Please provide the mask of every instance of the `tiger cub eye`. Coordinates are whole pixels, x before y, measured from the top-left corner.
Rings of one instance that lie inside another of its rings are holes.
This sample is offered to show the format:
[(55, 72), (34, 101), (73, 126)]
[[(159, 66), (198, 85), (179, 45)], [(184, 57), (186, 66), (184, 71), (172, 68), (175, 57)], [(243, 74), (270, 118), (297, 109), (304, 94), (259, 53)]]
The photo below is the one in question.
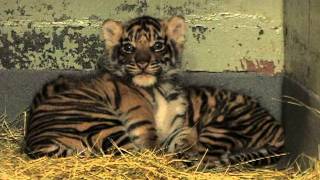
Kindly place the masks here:
[(123, 52), (128, 53), (132, 53), (136, 50), (135, 49), (133, 45), (129, 43), (124, 43), (126, 44), (123, 44), (121, 48)]
[(165, 46), (163, 42), (159, 41), (157, 41), (157, 43), (156, 41), (152, 47), (152, 50), (156, 52), (158, 52), (164, 50)]

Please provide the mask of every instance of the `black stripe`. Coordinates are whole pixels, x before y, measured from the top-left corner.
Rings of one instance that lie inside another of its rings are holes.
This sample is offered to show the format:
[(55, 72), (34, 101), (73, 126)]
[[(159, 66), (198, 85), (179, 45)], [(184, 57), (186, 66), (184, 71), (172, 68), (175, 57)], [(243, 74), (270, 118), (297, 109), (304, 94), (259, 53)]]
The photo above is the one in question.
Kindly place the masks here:
[(253, 122), (254, 124), (249, 125), (252, 126), (251, 132), (250, 130), (247, 134), (247, 135), (251, 135), (252, 136), (256, 134), (256, 133), (261, 131), (264, 126), (269, 125), (273, 125), (271, 124), (275, 121), (272, 119), (268, 119), (270, 120), (264, 119), (263, 120), (265, 121), (260, 122), (262, 121), (255, 121)]
[[(114, 142), (118, 141), (116, 140), (123, 136), (126, 134), (122, 131), (118, 131), (120, 132), (116, 132), (111, 134), (106, 138), (103, 139), (102, 143), (102, 147), (101, 147), (104, 152), (106, 152), (109, 148), (113, 146), (112, 142), (116, 143)], [(118, 144), (117, 144), (118, 146), (120, 145)]]
[[(41, 114), (34, 114), (37, 115), (34, 119), (34, 117), (30, 117), (32, 124), (30, 125), (41, 123), (48, 121), (54, 121), (55, 119), (59, 119), (68, 120), (68, 119), (72, 120), (79, 119), (79, 121), (82, 120), (88, 121), (88, 119), (97, 119), (89, 113), (87, 115), (80, 112), (74, 113), (52, 112), (54, 113), (47, 112), (45, 112)], [(118, 117), (115, 115), (110, 115), (112, 117)], [(105, 120), (111, 119), (110, 120), (115, 119), (113, 118), (109, 118)], [(107, 115), (109, 114), (101, 114), (103, 115)]]
[(66, 157), (67, 155), (67, 149), (64, 149), (61, 154), (58, 155), (58, 157)]
[(208, 108), (207, 103), (208, 105), (208, 98), (204, 92), (202, 90), (200, 96), (201, 100), (200, 113), (201, 114), (205, 114), (207, 112)]
[(241, 111), (238, 109), (240, 112), (231, 112), (231, 114), (226, 116), (225, 119), (225, 121), (236, 121), (240, 118), (248, 114), (250, 114), (252, 117), (251, 111), (252, 113), (252, 108), (247, 106), (243, 106), (243, 110), (242, 108)]
[[(278, 125), (273, 125), (272, 129), (273, 127), (273, 129), (271, 133), (270, 133), (272, 136), (271, 135), (269, 140), (268, 138), (268, 142), (271, 142), (275, 137), (276, 139), (276, 136), (279, 132), (281, 127)], [(278, 135), (278, 139), (277, 143), (278, 142), (284, 141), (284, 135), (283, 131), (279, 137)]]
[(188, 113), (187, 111), (188, 115), (188, 122), (189, 126), (192, 126), (193, 127), (195, 123), (196, 119), (194, 119), (194, 111), (190, 95), (189, 94), (187, 99), (188, 101)]
[(72, 118), (74, 119), (69, 118), (71, 119), (52, 120), (54, 121), (49, 120), (42, 122), (34, 126), (30, 126), (29, 133), (30, 134), (33, 132), (31, 131), (36, 131), (36, 130), (52, 126), (57, 125), (74, 125), (81, 126), (82, 123), (92, 122), (111, 123), (113, 123), (108, 126), (112, 127), (122, 125), (122, 123), (117, 119), (110, 119), (92, 118), (94, 119), (86, 118)]
[(130, 143), (132, 143), (129, 137), (127, 135), (125, 138), (118, 142), (117, 143), (118, 146), (121, 147)]
[(126, 31), (128, 31), (135, 26), (138, 25), (140, 26), (148, 24), (148, 25), (152, 25), (153, 26), (159, 31), (161, 30), (161, 25), (158, 20), (149, 16), (145, 16), (141, 17), (134, 19), (129, 22), (130, 24), (127, 26)]
[(137, 128), (141, 127), (145, 125), (151, 125), (153, 124), (149, 121), (151, 120), (142, 120), (131, 124), (127, 129), (128, 132), (135, 130)]
[(244, 111), (252, 110), (252, 107), (247, 102), (243, 104), (237, 104), (232, 107), (228, 110), (228, 114), (230, 114), (229, 116), (234, 118), (238, 118), (234, 116), (242, 116), (238, 114), (242, 113)]
[(136, 42), (138, 40), (138, 36), (141, 34), (139, 33), (143, 30), (140, 28), (136, 30), (133, 38)]
[(83, 98), (88, 99), (88, 97), (82, 94), (78, 94), (74, 92), (67, 92), (63, 93), (63, 96), (71, 99), (85, 99)]
[(133, 107), (129, 109), (128, 109), (126, 113), (129, 114), (132, 112), (137, 110), (141, 108), (141, 105), (138, 105)]
[(235, 128), (236, 129), (232, 129), (232, 131), (229, 131), (225, 133), (228, 136), (233, 138), (234, 140), (239, 141), (244, 145), (249, 141), (251, 140), (251, 138), (244, 134), (240, 132)]
[(41, 137), (36, 139), (32, 141), (28, 140), (30, 141), (27, 141), (27, 145), (28, 147), (32, 146), (30, 147), (34, 146), (45, 145), (56, 144), (51, 140), (56, 137), (55, 136), (51, 137), (47, 138), (48, 137), (43, 138)]
[[(79, 106), (70, 107), (66, 107), (63, 109), (52, 109), (48, 111), (49, 110), (39, 110), (34, 112), (33, 116), (41, 116), (41, 114), (56, 114), (63, 115), (64, 113), (68, 114), (72, 112), (67, 112), (70, 111), (76, 111), (72, 113), (74, 114), (79, 114), (92, 113), (108, 115), (113, 116), (116, 114), (112, 112), (107, 110), (104, 108), (103, 107), (97, 108), (97, 106), (91, 105), (80, 105), (79, 103)], [(55, 107), (51, 107), (54, 108), (56, 108)], [(62, 105), (59, 107), (60, 108)], [(66, 106), (68, 106), (67, 104)], [(59, 106), (55, 106), (57, 107)]]
[[(179, 60), (179, 54), (176, 44), (174, 40), (170, 40), (171, 46), (171, 53), (172, 51), (171, 56), (173, 55), (175, 60)], [(175, 63), (177, 62), (173, 62), (171, 63)]]
[[(220, 148), (222, 147), (216, 147), (220, 149), (210, 149), (206, 152), (207, 151), (201, 151), (198, 153), (202, 155), (206, 154), (206, 156), (219, 157), (225, 153), (226, 151), (227, 150)], [(213, 145), (212, 147), (214, 147)]]
[(253, 143), (252, 145), (254, 148), (257, 144), (262, 142), (266, 143), (268, 143), (264, 141), (260, 138), (263, 138), (270, 129), (271, 127), (272, 129), (272, 124), (266, 124), (267, 128), (266, 126), (265, 129), (260, 128), (259, 133), (260, 133), (256, 139)]
[(218, 142), (223, 145), (215, 144), (213, 145), (218, 146), (224, 147), (228, 145), (228, 146), (231, 145), (231, 147), (235, 147), (236, 145), (234, 141), (233, 137), (226, 136), (222, 137), (215, 137), (212, 135), (206, 135), (200, 134), (200, 139), (203, 138), (209, 139), (211, 142), (216, 143)]
[(103, 103), (95, 101), (96, 100), (89, 100), (89, 103), (87, 99), (86, 100), (76, 99), (67, 99), (69, 98), (63, 99), (54, 99), (52, 98), (48, 101), (42, 104), (43, 105), (60, 106), (83, 106), (87, 105), (92, 106), (92, 105), (101, 107), (102, 105), (103, 107)]
[[(86, 139), (88, 143), (88, 144), (90, 147), (94, 147), (94, 144), (97, 142), (93, 142), (93, 141), (92, 137), (98, 135), (96, 134), (104, 130), (106, 130), (110, 127), (100, 127), (102, 126), (98, 127), (92, 128), (92, 130), (88, 129), (86, 135), (87, 133)], [(110, 135), (115, 134), (123, 134), (124, 136), (125, 132), (126, 131), (121, 130), (114, 132)], [(106, 140), (108, 138), (107, 136)], [(100, 150), (98, 149), (97, 149), (95, 150)], [(110, 128), (112, 128), (111, 126)], [(97, 148), (96, 146), (95, 148)]]
[[(98, 95), (96, 91), (90, 91), (89, 89), (83, 88), (79, 88), (81, 89), (76, 89), (82, 92), (83, 94), (84, 92), (83, 97), (83, 98), (88, 99), (88, 98), (93, 99), (99, 101), (97, 100), (102, 101), (103, 101), (103, 99), (99, 94)], [(74, 93), (76, 93), (75, 91)]]
[(27, 152), (27, 153), (29, 157), (34, 159), (39, 158), (45, 156), (52, 157), (54, 156), (59, 152), (60, 148), (57, 148), (56, 150), (49, 152), (31, 152), (33, 151)]
[(258, 124), (257, 125), (262, 122), (261, 121), (261, 120), (268, 116), (271, 116), (266, 112), (262, 112), (257, 115), (252, 115), (251, 113), (251, 117), (248, 119), (247, 119), (244, 121), (239, 122), (239, 124), (247, 125), (250, 126), (254, 126), (254, 124)]
[(115, 93), (114, 91), (115, 95), (114, 93), (115, 100), (114, 98), (115, 102), (115, 109), (119, 109), (120, 104), (122, 99), (121, 100), (121, 96), (118, 84), (116, 83), (118, 82), (113, 81), (113, 82), (115, 89)]
[(180, 129), (176, 129), (172, 132), (171, 132), (170, 136), (165, 139), (165, 141), (164, 141), (166, 146), (170, 146), (173, 142), (172, 142), (173, 140), (177, 141), (177, 140), (176, 138), (180, 136), (181, 136), (181, 135), (183, 131)]
[(42, 97), (48, 98), (48, 89), (50, 86), (54, 86), (50, 83), (49, 84), (45, 84), (43, 88), (42, 89), (41, 94), (38, 95), (42, 96), (44, 96)]
[(175, 115), (170, 124), (172, 127), (174, 125), (176, 121), (180, 118), (184, 119), (185, 118), (185, 114), (179, 114)]
[[(76, 119), (83, 120), (83, 118), (90, 118), (95, 119), (95, 117), (92, 117), (92, 116), (79, 113), (59, 113), (43, 112), (42, 114), (36, 113), (32, 117), (28, 118), (31, 120), (32, 124), (35, 123), (43, 123), (40, 121), (48, 120), (53, 121), (55, 119)], [(37, 117), (34, 117), (35, 116)]]
[(169, 101), (176, 100), (179, 96), (181, 93), (177, 92), (176, 93), (172, 93), (168, 95), (170, 96), (165, 97), (167, 101)]
[(89, 134), (91, 134), (91, 135), (101, 131), (107, 129), (114, 127), (115, 126), (112, 126), (104, 124), (98, 124), (100, 125), (95, 125), (83, 131), (80, 131), (74, 128), (43, 128), (33, 132), (31, 131), (28, 136), (37, 136), (43, 134), (41, 133), (51, 132), (59, 134), (60, 133), (64, 133), (60, 136), (68, 136), (65, 134), (69, 134), (81, 136), (85, 136)]

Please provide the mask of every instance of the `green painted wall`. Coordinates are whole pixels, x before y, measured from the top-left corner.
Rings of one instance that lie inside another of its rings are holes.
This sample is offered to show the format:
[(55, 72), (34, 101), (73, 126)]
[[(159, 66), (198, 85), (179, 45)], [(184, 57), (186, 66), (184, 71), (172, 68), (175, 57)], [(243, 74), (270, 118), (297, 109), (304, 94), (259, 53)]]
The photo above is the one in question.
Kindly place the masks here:
[(189, 31), (184, 60), (184, 66), (187, 70), (216, 72), (229, 71), (250, 71), (273, 74), (283, 71), (283, 50), (282, 15), (282, 1), (278, 0), (196, 0), (125, 0), (113, 1), (89, 0), (18, 0), (14, 1), (0, 0), (0, 69), (93, 69), (96, 62), (103, 53), (103, 46), (99, 37), (100, 25), (104, 19), (111, 18), (121, 20), (127, 20), (133, 17), (146, 14), (158, 17), (168, 17), (172, 15), (184, 15), (189, 25)]
[(317, 94), (320, 94), (320, 0), (310, 0), (306, 1), (296, 0), (291, 0), (289, 1), (285, 1), (285, 12), (286, 40), (285, 47), (286, 71), (289, 76), (299, 81), (303, 85), (312, 90)]

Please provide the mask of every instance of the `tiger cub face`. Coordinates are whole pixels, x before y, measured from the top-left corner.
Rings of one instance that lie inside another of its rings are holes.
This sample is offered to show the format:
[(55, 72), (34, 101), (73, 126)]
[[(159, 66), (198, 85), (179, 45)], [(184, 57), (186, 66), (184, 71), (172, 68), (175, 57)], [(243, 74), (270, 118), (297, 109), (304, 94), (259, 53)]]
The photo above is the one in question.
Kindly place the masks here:
[(113, 74), (121, 78), (129, 81), (135, 85), (142, 87), (151, 87), (161, 80), (169, 79), (176, 73), (180, 66), (180, 57), (185, 39), (185, 35), (187, 27), (183, 18), (176, 16), (166, 20), (162, 20), (147, 16), (142, 16), (124, 23), (112, 20), (107, 20), (103, 23), (102, 32), (106, 47), (108, 56), (105, 68)]

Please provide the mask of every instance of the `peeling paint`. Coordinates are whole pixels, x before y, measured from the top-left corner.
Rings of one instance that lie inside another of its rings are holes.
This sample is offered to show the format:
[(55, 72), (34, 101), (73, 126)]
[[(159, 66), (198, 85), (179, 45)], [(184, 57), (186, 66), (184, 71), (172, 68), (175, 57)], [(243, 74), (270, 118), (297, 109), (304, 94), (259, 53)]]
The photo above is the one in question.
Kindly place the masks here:
[(58, 21), (42, 21), (22, 20), (14, 20), (14, 19), (6, 21), (0, 21), (0, 26), (7, 26), (11, 27), (24, 26), (28, 25), (28, 26), (32, 25), (32, 27), (40, 28), (57, 27), (64, 27), (68, 26), (75, 27), (100, 27), (102, 23), (102, 20), (99, 19), (93, 15), (86, 19), (75, 19), (61, 20), (62, 18), (60, 20), (56, 19)]
[[(102, 21), (109, 18), (123, 21), (141, 15), (149, 15), (162, 18), (166, 18), (173, 15), (184, 15), (189, 26), (184, 62), (186, 70), (195, 71), (201, 71), (222, 72), (226, 70), (232, 71), (236, 69), (240, 71), (246, 68), (246, 63), (240, 64), (239, 57), (246, 57), (250, 60), (260, 59), (265, 60), (274, 60), (276, 73), (283, 71), (282, 30), (282, 19), (275, 11), (280, 12), (281, 4), (274, 0), (274, 6), (271, 7), (269, 2), (264, 2), (257, 0), (247, 3), (243, 0), (226, 2), (219, 0), (210, 1), (206, 0), (169, 0), (161, 1), (139, 0), (126, 0), (102, 2), (97, 0), (83, 1), (62, 0), (60, 4), (49, 1), (25, 0), (19, 1), (5, 1), (0, 3), (0, 28), (0, 69), (92, 69), (98, 58), (103, 57), (103, 44), (99, 39), (99, 34)], [(12, 39), (12, 32), (16, 33), (14, 39)], [(6, 42), (10, 45), (2, 45)], [(6, 50), (7, 54), (2, 57)], [(40, 42), (37, 46), (33, 44)]]
[[(162, 12), (164, 14), (166, 14), (170, 16), (178, 15), (182, 15), (184, 16), (192, 14), (195, 12), (196, 8), (200, 6), (200, 3), (196, 1), (192, 0), (188, 0), (183, 3), (179, 3), (178, 5), (174, 6), (175, 5), (170, 5), (170, 3), (166, 4), (163, 6), (158, 8), (158, 10)], [(201, 7), (204, 8), (206, 7)]]
[(264, 34), (264, 30), (262, 28), (261, 31), (260, 29), (258, 33), (260, 37), (262, 35)]
[(126, 12), (134, 12), (138, 14), (138, 15), (142, 15), (145, 14), (146, 11), (148, 7), (148, 1), (146, 0), (138, 0), (138, 3), (135, 3), (131, 4), (126, 1), (126, 0), (122, 3), (120, 3), (120, 5), (115, 8), (115, 9), (117, 13)]
[(193, 37), (197, 40), (198, 43), (200, 43), (200, 40), (205, 40), (206, 38), (205, 34), (208, 29), (209, 28), (204, 25), (194, 25), (196, 26), (191, 26), (192, 33)]
[[(98, 59), (103, 56), (104, 46), (100, 39), (98, 34), (91, 34), (87, 35), (80, 32), (81, 27), (67, 27), (62, 28), (54, 27), (52, 32), (43, 32), (33, 28), (22, 33), (18, 33), (13, 30), (7, 33), (0, 31), (0, 50), (0, 63), (3, 68), (10, 69), (27, 69), (31, 68), (44, 69), (93, 69)], [(75, 48), (70, 48), (71, 45)]]
[(275, 67), (274, 61), (270, 60), (255, 60), (241, 59), (240, 61), (242, 69), (243, 69), (248, 72), (255, 72), (269, 75), (273, 75), (275, 74), (275, 70), (276, 66)]
[(263, 21), (261, 22), (267, 21), (267, 18), (265, 16), (248, 14), (242, 13), (224, 12), (220, 12), (218, 13), (207, 14), (197, 15), (193, 14), (187, 15), (189, 21), (196, 23), (200, 21), (217, 21), (225, 19), (249, 19)]

